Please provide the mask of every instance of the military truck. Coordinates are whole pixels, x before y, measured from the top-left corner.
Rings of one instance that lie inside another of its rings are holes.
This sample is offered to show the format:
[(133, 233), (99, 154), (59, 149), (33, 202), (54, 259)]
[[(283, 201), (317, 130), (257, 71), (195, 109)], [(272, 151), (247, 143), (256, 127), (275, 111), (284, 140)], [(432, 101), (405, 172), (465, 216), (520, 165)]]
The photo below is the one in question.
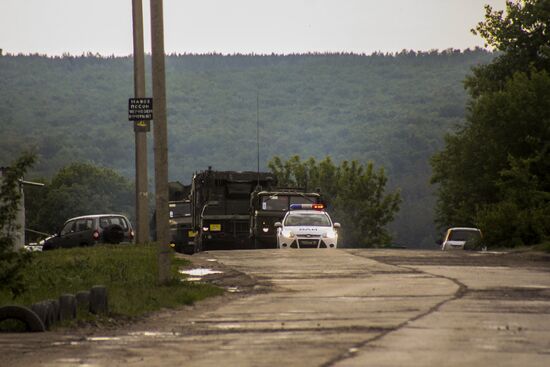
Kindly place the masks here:
[(276, 185), (276, 176), (269, 172), (224, 171), (213, 171), (210, 166), (209, 169), (194, 174), (192, 181), (190, 193), (193, 230), (196, 231), (195, 246), (197, 250), (236, 249), (253, 247), (250, 242), (250, 198), (252, 193), (259, 188), (270, 189)]
[(191, 205), (190, 200), (173, 201), (169, 202), (170, 244), (178, 252), (182, 252), (188, 254), (193, 254), (196, 250), (194, 241), (195, 233), (192, 226), (191, 209)]
[[(194, 238), (195, 234), (192, 227), (191, 208), (189, 197), (191, 185), (184, 185), (178, 181), (168, 182), (169, 196), (168, 208), (169, 212), (170, 244), (176, 251), (191, 254), (195, 252)], [(156, 231), (156, 211), (154, 211), (150, 223), (151, 236), (154, 242), (157, 240)]]
[(170, 234), (171, 246), (178, 252), (182, 252), (188, 254), (193, 254), (195, 250), (194, 238), (195, 234), (192, 227), (191, 208), (189, 197), (191, 185), (184, 185), (178, 181), (169, 182), (169, 216)]
[(321, 195), (317, 192), (312, 192), (306, 193), (304, 189), (290, 188), (279, 188), (268, 191), (262, 190), (252, 192), (250, 203), (250, 240), (255, 248), (277, 248), (277, 228), (274, 227), (275, 222), (281, 222), (284, 216), (292, 204), (315, 204), (322, 203)]

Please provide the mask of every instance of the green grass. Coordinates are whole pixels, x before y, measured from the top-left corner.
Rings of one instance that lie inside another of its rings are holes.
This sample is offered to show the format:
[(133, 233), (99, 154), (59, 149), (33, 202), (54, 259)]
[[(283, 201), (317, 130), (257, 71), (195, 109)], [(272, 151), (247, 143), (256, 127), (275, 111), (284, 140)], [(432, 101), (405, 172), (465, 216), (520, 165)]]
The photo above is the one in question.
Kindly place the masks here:
[[(95, 285), (104, 285), (108, 289), (110, 317), (136, 317), (161, 308), (171, 308), (185, 304), (189, 304), (207, 297), (222, 294), (222, 289), (206, 284), (200, 284), (182, 281), (182, 275), (177, 272), (179, 267), (189, 265), (189, 261), (172, 257), (173, 280), (169, 284), (161, 286), (157, 284), (158, 267), (157, 262), (157, 247), (152, 245), (120, 245), (118, 246), (99, 246), (84, 248), (65, 249), (36, 253), (31, 264), (25, 271), (24, 280), (27, 290), (17, 298), (12, 299), (11, 294), (0, 293), (0, 305), (11, 304), (29, 305), (35, 302), (58, 297), (64, 293), (75, 293), (82, 290), (88, 290)], [(78, 317), (84, 320), (90, 320), (94, 316), (80, 312)]]
[(550, 253), (550, 241), (546, 241), (544, 242), (534, 246), (534, 249), (538, 251), (542, 251), (548, 253)]

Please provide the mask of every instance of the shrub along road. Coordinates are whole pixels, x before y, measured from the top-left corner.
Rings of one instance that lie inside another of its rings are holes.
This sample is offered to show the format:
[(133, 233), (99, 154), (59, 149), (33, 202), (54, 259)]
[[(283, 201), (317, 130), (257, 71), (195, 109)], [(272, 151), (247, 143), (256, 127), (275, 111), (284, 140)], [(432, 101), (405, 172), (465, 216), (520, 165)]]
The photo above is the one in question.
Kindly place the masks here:
[(97, 366), (131, 365), (136, 366), (277, 366), (286, 365), (309, 366), (424, 366), (429, 365), (468, 366), (545, 366), (550, 365), (550, 265), (548, 255), (393, 250), (297, 250), (290, 251), (258, 250), (202, 253), (191, 258), (199, 265), (223, 272), (205, 276), (205, 280), (227, 288), (227, 294), (176, 310), (163, 311), (141, 322), (116, 330), (91, 330), (61, 333), (0, 335), (0, 352), (12, 366), (66, 366), (83, 364)]

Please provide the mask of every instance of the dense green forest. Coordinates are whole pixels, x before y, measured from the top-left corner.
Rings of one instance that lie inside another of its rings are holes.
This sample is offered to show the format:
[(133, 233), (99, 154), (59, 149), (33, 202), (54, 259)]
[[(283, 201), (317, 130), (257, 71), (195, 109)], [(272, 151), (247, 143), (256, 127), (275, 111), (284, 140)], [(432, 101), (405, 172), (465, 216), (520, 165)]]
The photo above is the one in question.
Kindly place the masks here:
[(438, 197), (436, 209), (437, 222), (444, 226), (451, 224), (481, 227), (485, 234), (484, 240), (489, 247), (496, 246), (515, 247), (529, 245), (540, 245), (550, 250), (550, 121), (548, 112), (550, 108), (550, 34), (548, 30), (550, 17), (550, 2), (546, 0), (524, 0), (515, 2), (507, 2), (505, 11), (494, 10), (486, 5), (485, 21), (479, 23), (474, 32), (483, 37), (490, 46), (499, 51), (499, 55), (490, 63), (475, 67), (465, 83), (470, 96), (468, 113), (464, 124), (455, 133), (445, 136), (445, 147), (432, 158), (433, 174), (432, 181), (438, 184)]
[[(363, 55), (347, 54), (265, 55), (169, 55), (166, 60), (167, 69), (170, 179), (188, 183), (193, 172), (212, 166), (216, 169), (256, 170), (256, 99), (259, 95), (260, 136), (262, 169), (266, 170), (268, 161), (274, 156), (286, 158), (296, 155), (321, 159), (328, 155), (335, 161), (356, 160), (364, 164), (371, 160), (377, 167), (384, 167), (389, 180), (389, 189), (401, 188), (402, 207), (390, 228), (396, 242), (412, 247), (431, 246), (437, 233), (433, 222), (435, 198), (429, 183), (431, 172), (429, 158), (444, 146), (443, 136), (464, 122), (467, 97), (462, 83), (473, 66), (490, 62), (495, 55), (480, 49), (461, 51), (456, 50)], [(9, 164), (21, 151), (31, 148), (38, 154), (38, 160), (27, 178), (50, 177), (70, 162), (85, 161), (114, 169), (130, 179), (134, 174), (134, 140), (131, 123), (127, 121), (127, 100), (133, 93), (132, 59), (128, 57), (102, 57), (90, 54), (79, 57), (68, 56), (53, 58), (36, 55), (0, 55), (0, 165)]]

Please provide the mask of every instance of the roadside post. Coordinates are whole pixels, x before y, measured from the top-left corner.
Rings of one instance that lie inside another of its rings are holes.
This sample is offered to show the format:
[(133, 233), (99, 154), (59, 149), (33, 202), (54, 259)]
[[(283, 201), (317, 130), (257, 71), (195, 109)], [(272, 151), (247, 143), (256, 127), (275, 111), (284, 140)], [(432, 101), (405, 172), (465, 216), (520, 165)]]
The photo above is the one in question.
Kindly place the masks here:
[[(137, 119), (129, 118), (134, 121), (135, 143), (135, 195), (136, 231), (136, 243), (143, 243), (149, 241), (148, 200), (147, 143), (147, 134), (150, 130), (150, 121), (152, 118), (152, 100), (151, 103), (151, 114), (150, 119)], [(144, 56), (143, 23), (142, 0), (132, 0), (133, 38), (134, 66), (134, 98), (139, 99), (145, 97), (145, 79)], [(131, 99), (129, 102), (129, 117), (132, 117), (131, 106), (132, 104)], [(133, 117), (138, 117), (136, 112)]]
[(150, 0), (150, 6), (151, 26), (152, 60), (153, 106), (155, 113), (153, 129), (154, 137), (155, 183), (156, 215), (156, 227), (158, 250), (159, 283), (164, 284), (171, 280), (171, 259), (172, 251), (169, 245), (169, 224), (168, 201), (168, 168), (167, 135), (166, 97), (165, 74), (165, 63), (163, 25), (163, 0)]

